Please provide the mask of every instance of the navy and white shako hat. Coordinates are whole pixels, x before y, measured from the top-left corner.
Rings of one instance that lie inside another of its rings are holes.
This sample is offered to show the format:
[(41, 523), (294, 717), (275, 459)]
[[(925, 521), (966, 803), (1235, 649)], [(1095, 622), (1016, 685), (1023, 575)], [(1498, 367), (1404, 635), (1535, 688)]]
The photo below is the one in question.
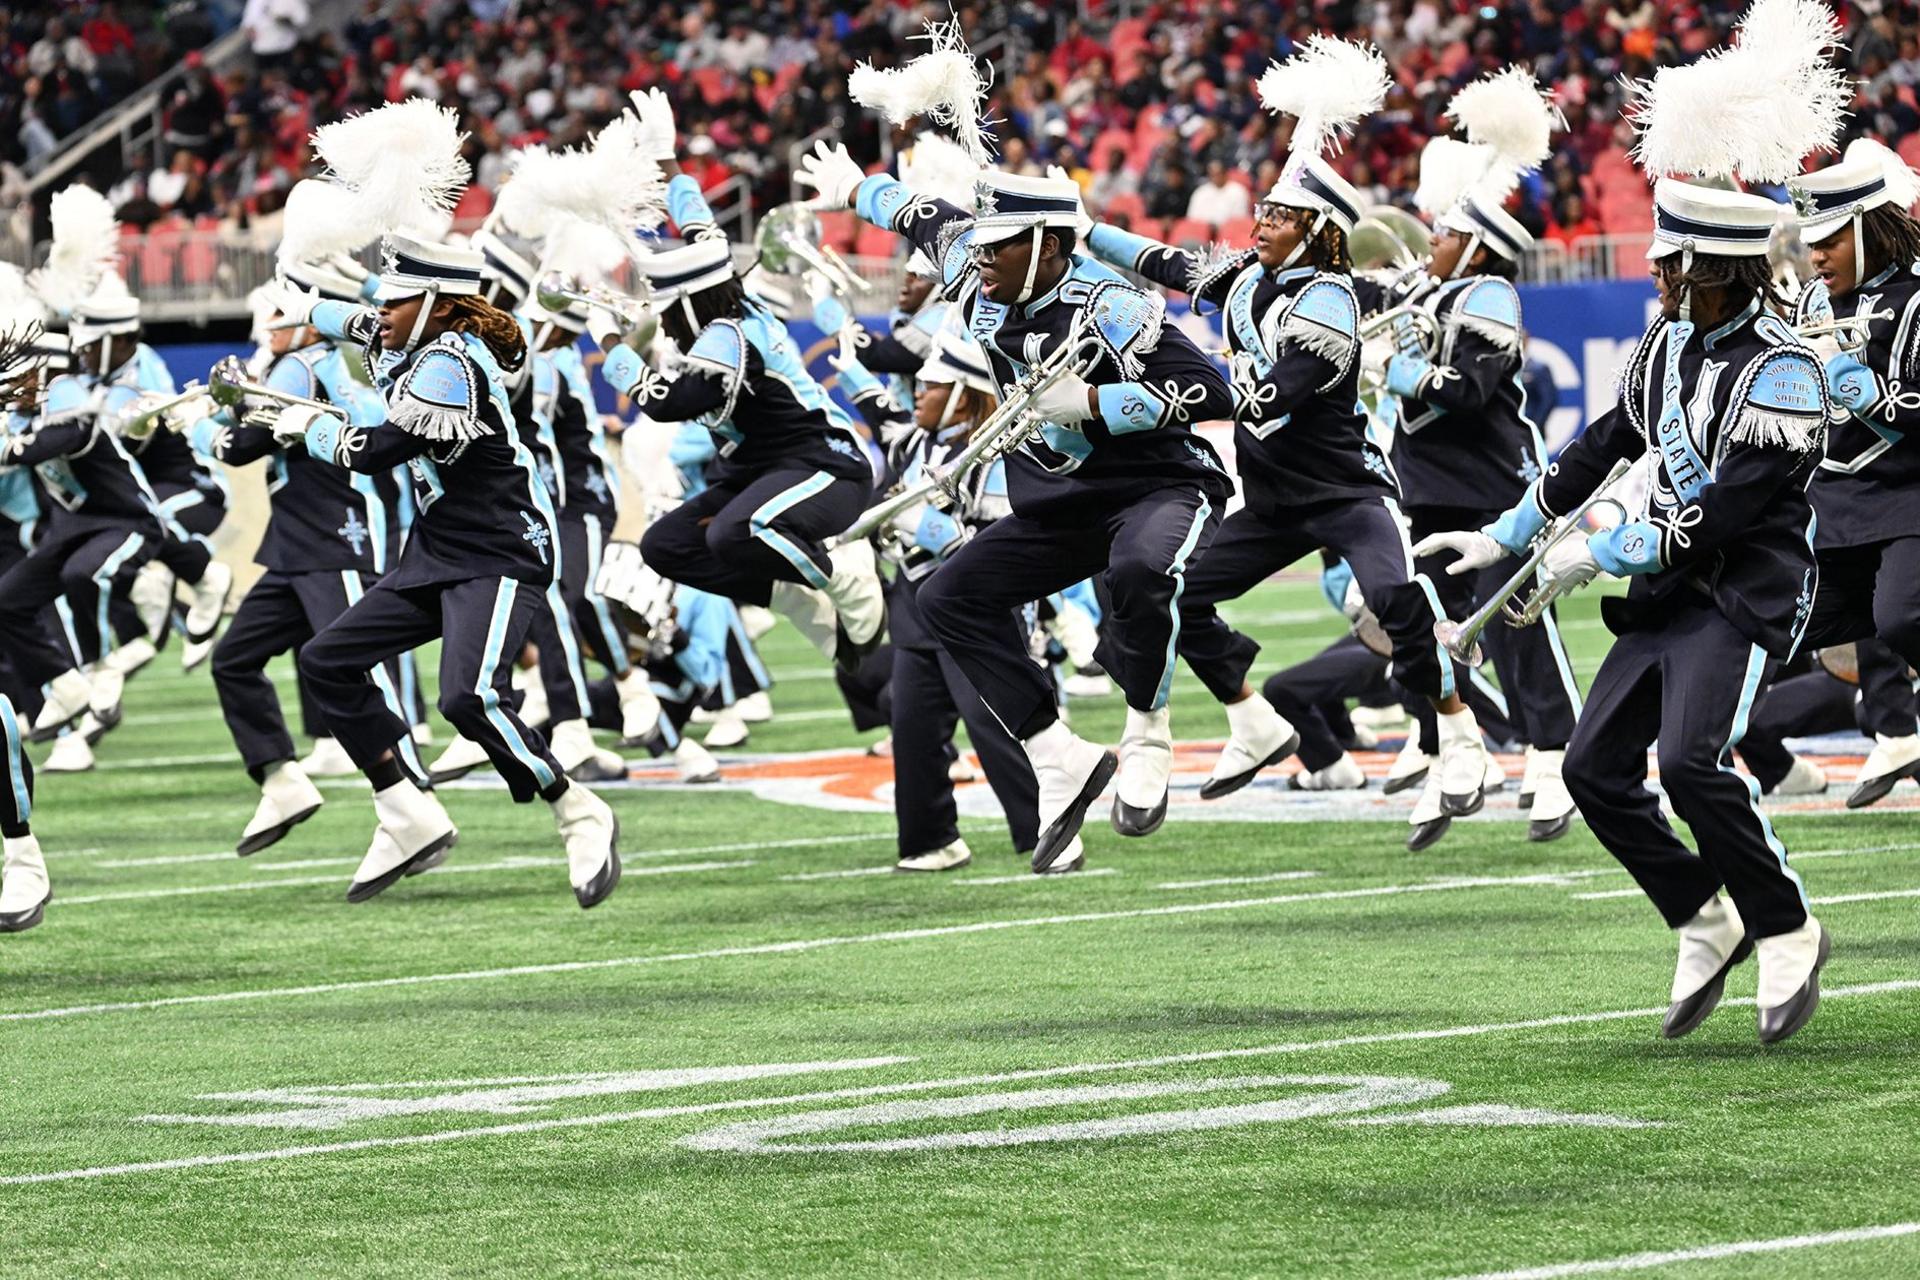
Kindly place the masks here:
[(1330, 219), (1350, 236), (1363, 213), (1364, 201), (1360, 193), (1321, 158), (1296, 152), (1290, 158), (1290, 163), (1264, 198), (1264, 202), (1292, 208), (1305, 208)]
[(974, 193), (973, 243), (996, 244), (1036, 227), (1074, 229), (1080, 212), (1080, 188), (1073, 179), (1030, 176), (983, 170), (976, 183)]
[(1663, 177), (1654, 186), (1654, 238), (1645, 255), (1649, 259), (1658, 259), (1684, 251), (1728, 257), (1764, 257), (1783, 207), (1765, 197)]
[(679, 248), (644, 255), (639, 262), (639, 269), (651, 292), (654, 304), (659, 307), (723, 283), (735, 275), (731, 247), (723, 237), (696, 240)]
[(109, 336), (134, 334), (140, 330), (141, 308), (139, 299), (119, 288), (100, 288), (73, 307), (68, 324), (72, 346), (79, 347)]
[(1849, 145), (1839, 164), (1792, 179), (1788, 184), (1800, 221), (1802, 241), (1811, 245), (1826, 240), (1857, 216), (1890, 203), (1904, 209), (1911, 207), (1920, 178), (1897, 154), (1872, 139), (1858, 139)]
[(324, 262), (288, 262), (281, 265), (279, 273), (286, 282), (302, 290), (315, 293), (328, 300), (359, 304), (363, 299), (360, 280), (349, 276), (330, 263)]
[(922, 383), (955, 385), (995, 397), (999, 396), (999, 388), (979, 343), (964, 332), (945, 329), (936, 334), (927, 356), (916, 376)]
[[(473, 233), (468, 246), (482, 255), (485, 284), (496, 289), (494, 300), (508, 307), (530, 296), (537, 270), (533, 261), (507, 238), (488, 230), (483, 229)], [(500, 296), (501, 292), (509, 296), (505, 301)]]
[(1508, 261), (1519, 261), (1535, 242), (1530, 232), (1502, 207), (1480, 194), (1468, 193), (1444, 213), (1440, 220), (1441, 227), (1472, 237), (1477, 237), (1480, 244)]
[(430, 293), (440, 296), (476, 296), (483, 290), (486, 262), (480, 252), (471, 248), (425, 241), (395, 232), (384, 237), (380, 284), (376, 297), (377, 301), (393, 301)]

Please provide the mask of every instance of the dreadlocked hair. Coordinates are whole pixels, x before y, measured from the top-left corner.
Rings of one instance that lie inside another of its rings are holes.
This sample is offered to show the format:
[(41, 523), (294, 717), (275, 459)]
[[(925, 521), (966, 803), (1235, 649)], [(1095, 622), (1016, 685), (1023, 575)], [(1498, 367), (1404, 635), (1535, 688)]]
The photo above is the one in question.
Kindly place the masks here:
[(1920, 259), (1920, 221), (1893, 204), (1883, 204), (1865, 212), (1862, 216), (1860, 233), (1864, 242), (1862, 248), (1869, 277), (1891, 266), (1908, 264)]
[(524, 366), (528, 353), (524, 336), (517, 321), (508, 313), (477, 296), (461, 295), (441, 299), (449, 310), (443, 325), (444, 330), (471, 334), (484, 342), (503, 371), (511, 373)]
[(24, 361), (30, 355), (43, 332), (43, 326), (38, 322), (29, 322), (0, 332), (0, 370), (4, 370)]
[(1305, 255), (1307, 262), (1318, 270), (1339, 273), (1351, 273), (1352, 265), (1346, 234), (1331, 218), (1327, 218), (1309, 240)]
[[(749, 303), (747, 295), (738, 277), (730, 277), (724, 281), (689, 295), (684, 306), (680, 300), (663, 306), (660, 311), (660, 325), (682, 352), (689, 350), (700, 332), (715, 320), (745, 316)], [(689, 305), (692, 311), (691, 324), (687, 314)]]
[(956, 386), (952, 391), (948, 418), (950, 422), (968, 424), (969, 432), (987, 419), (998, 407), (998, 400), (995, 396), (972, 387)]
[(1729, 306), (1737, 312), (1754, 298), (1759, 298), (1764, 306), (1778, 313), (1786, 313), (1789, 309), (1776, 284), (1769, 261), (1765, 256), (1739, 257), (1696, 253), (1689, 269), (1680, 275), (1678, 282), (1692, 292), (1702, 288), (1724, 290), (1729, 296)]

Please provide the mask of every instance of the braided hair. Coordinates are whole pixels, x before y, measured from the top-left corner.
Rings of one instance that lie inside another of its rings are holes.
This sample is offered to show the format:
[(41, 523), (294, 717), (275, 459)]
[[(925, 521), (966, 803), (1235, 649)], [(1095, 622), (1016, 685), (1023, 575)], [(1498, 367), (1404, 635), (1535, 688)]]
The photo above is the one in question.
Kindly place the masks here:
[(1789, 309), (1776, 284), (1769, 261), (1765, 256), (1742, 257), (1695, 253), (1690, 266), (1678, 277), (1678, 284), (1691, 294), (1701, 288), (1723, 290), (1727, 293), (1730, 309), (1737, 312), (1753, 299), (1758, 297), (1764, 306), (1778, 313), (1786, 313)]
[(1894, 265), (1911, 263), (1920, 259), (1920, 222), (1893, 204), (1882, 204), (1862, 214), (1860, 234), (1864, 242), (1861, 247), (1869, 276)]
[(528, 353), (525, 339), (518, 322), (507, 312), (478, 296), (462, 295), (440, 299), (448, 311), (443, 324), (445, 330), (472, 334), (484, 342), (504, 372), (517, 372), (525, 363)]
[(1306, 261), (1317, 270), (1338, 273), (1351, 273), (1352, 263), (1346, 233), (1330, 218), (1326, 218), (1308, 242), (1305, 257)]

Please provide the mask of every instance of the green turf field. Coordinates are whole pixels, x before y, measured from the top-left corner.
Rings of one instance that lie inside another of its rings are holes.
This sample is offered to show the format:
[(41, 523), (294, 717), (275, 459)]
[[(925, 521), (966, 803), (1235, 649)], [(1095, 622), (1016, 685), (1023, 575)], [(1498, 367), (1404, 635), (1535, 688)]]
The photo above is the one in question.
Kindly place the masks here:
[[(1637, 1253), (1662, 1276), (1919, 1276), (1920, 836), (1911, 807), (1779, 819), (1835, 943), (1825, 1006), (1798, 1040), (1762, 1051), (1749, 1005), (1731, 1001), (1683, 1043), (1655, 1036), (1671, 972), (1670, 937), (1587, 833), (1531, 847), (1513, 822), (1465, 822), (1427, 854), (1406, 854), (1398, 822), (1174, 821), (1142, 843), (1089, 823), (1090, 876), (1032, 879), (990, 820), (970, 819), (976, 864), (953, 876), (823, 875), (891, 864), (886, 816), (645, 782), (608, 794), (624, 823), (628, 878), (601, 909), (577, 910), (545, 811), (481, 787), (445, 793), (463, 836), (447, 866), (355, 908), (341, 897), (372, 827), (362, 785), (329, 788), (330, 807), (278, 847), (242, 863), (230, 851), (256, 794), (232, 758), (206, 674), (180, 675), (176, 646), (129, 688), (127, 723), (102, 744), (96, 773), (43, 779), (35, 814), (57, 893), (41, 929), (0, 940), (0, 1203), (6, 1275), (1239, 1275), (1335, 1277), (1608, 1274)], [(755, 731), (753, 752), (856, 746), (824, 675), (785, 628), (767, 639), (781, 721)], [(1305, 656), (1341, 629), (1309, 581), (1265, 587), (1233, 611), (1267, 643), (1262, 672)], [(1183, 671), (1174, 722), (1182, 738), (1217, 739), (1224, 725)], [(1576, 663), (1590, 675), (1606, 640), (1588, 598), (1567, 612)], [(1089, 736), (1117, 735), (1121, 705), (1115, 698), (1076, 712)], [(1804, 1235), (1807, 1247), (1745, 1254), (1723, 1246)], [(1751, 964), (1729, 986), (1751, 997)]]

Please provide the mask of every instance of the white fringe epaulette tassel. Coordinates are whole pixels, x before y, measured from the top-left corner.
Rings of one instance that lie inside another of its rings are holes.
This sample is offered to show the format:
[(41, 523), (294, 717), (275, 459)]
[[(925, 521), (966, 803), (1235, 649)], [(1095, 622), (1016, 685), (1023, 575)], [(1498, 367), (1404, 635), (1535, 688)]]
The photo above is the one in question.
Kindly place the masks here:
[(464, 410), (433, 406), (408, 398), (402, 398), (400, 403), (389, 406), (389, 422), (420, 438), (442, 443), (457, 442), (469, 443), (493, 434), (485, 422)]
[(1202, 251), (1194, 255), (1188, 273), (1186, 292), (1192, 297), (1198, 297), (1224, 276), (1234, 274), (1244, 268), (1254, 255), (1252, 250), (1215, 241), (1208, 243)]
[(1786, 413), (1743, 405), (1728, 435), (1730, 441), (1752, 445), (1782, 447), (1797, 453), (1814, 448), (1824, 432), (1824, 420), (1817, 417)]
[(1279, 336), (1283, 342), (1295, 344), (1311, 353), (1340, 365), (1351, 356), (1355, 343), (1352, 336), (1311, 320), (1296, 315), (1289, 317), (1281, 327)]

